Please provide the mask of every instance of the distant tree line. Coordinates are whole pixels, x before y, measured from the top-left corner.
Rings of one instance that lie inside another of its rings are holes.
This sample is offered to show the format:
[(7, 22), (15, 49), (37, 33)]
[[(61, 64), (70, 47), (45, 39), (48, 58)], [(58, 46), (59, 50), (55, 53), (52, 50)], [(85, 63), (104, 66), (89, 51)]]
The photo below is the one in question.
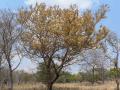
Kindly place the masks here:
[[(114, 80), (115, 77), (117, 73), (116, 72), (114, 68), (110, 69), (111, 70), (104, 69), (104, 77), (102, 76), (101, 72), (102, 73), (100, 68), (96, 68), (95, 71), (95, 73), (94, 78), (93, 77), (91, 70), (87, 72), (78, 72), (77, 74), (73, 74), (67, 71), (63, 71), (60, 78), (55, 82), (60, 83), (77, 83), (88, 82), (92, 84), (93, 84), (93, 80), (94, 79), (94, 82), (94, 83), (99, 84), (103, 84), (104, 82), (103, 83), (103, 78), (104, 78), (104, 81), (110, 81)], [(34, 73), (30, 73), (23, 71), (15, 71), (13, 74), (13, 79), (14, 83), (15, 83), (19, 85), (19, 84), (34, 83), (38, 82), (39, 83), (44, 83), (46, 79), (45, 76), (45, 75), (42, 71), (41, 73), (38, 69), (38, 72)], [(4, 72), (1, 74), (1, 78), (2, 78), (4, 82), (3, 83), (7, 84), (8, 76), (8, 71), (7, 69), (3, 69), (5, 70), (1, 72)], [(120, 78), (120, 68), (119, 71), (118, 77)]]

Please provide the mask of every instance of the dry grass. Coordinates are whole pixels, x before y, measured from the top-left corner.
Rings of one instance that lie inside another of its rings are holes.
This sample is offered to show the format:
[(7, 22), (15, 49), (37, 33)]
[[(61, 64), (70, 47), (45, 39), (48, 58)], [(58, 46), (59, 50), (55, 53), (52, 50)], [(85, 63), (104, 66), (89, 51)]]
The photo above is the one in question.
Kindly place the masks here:
[[(113, 82), (105, 82), (105, 84), (97, 85), (99, 84), (93, 85), (91, 85), (87, 83), (72, 83), (60, 84), (56, 84), (54, 85), (54, 89), (52, 90), (115, 90), (115, 83)], [(46, 90), (46, 87), (42, 84), (35, 83), (37, 84), (33, 83), (35, 84), (27, 84), (15, 85), (14, 90)], [(1, 90), (8, 90), (4, 88), (4, 89)]]

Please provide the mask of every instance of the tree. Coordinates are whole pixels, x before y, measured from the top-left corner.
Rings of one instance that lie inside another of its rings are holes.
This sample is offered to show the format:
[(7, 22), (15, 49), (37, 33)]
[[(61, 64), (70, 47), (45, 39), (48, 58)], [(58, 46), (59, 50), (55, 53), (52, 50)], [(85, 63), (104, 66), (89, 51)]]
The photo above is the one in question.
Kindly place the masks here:
[(18, 56), (18, 58), (20, 54), (18, 50), (18, 46), (19, 46), (17, 42), (19, 41), (18, 39), (21, 34), (21, 30), (20, 29), (18, 24), (17, 26), (16, 16), (17, 15), (9, 10), (8, 11), (6, 10), (2, 11), (0, 11), (0, 39), (1, 43), (0, 47), (2, 47), (3, 57), (3, 58), (5, 61), (6, 62), (7, 62), (9, 69), (9, 90), (13, 90), (13, 71), (20, 65), (21, 59), (18, 65), (14, 68), (12, 66), (13, 64), (12, 63), (15, 56)]
[(118, 72), (115, 68), (111, 68), (109, 72), (109, 76), (113, 79), (118, 75), (119, 78), (120, 76), (120, 68)]
[(35, 74), (33, 73), (28, 73), (24, 71), (20, 70), (18, 70), (14, 72), (13, 75), (14, 77), (13, 78), (14, 82), (18, 84), (18, 85), (24, 83), (29, 83), (27, 82), (32, 83), (36, 81)]
[(102, 75), (104, 71), (103, 71), (106, 64), (105, 55), (105, 54), (102, 49), (90, 49), (83, 52), (83, 60), (82, 65), (85, 69), (86, 67), (86, 70), (92, 72), (92, 84), (94, 84), (95, 80), (95, 76), (96, 70), (98, 73), (98, 69), (101, 69), (102, 73)]
[(119, 77), (119, 66), (118, 65), (119, 61), (118, 63), (119, 59), (120, 45), (120, 41), (116, 34), (112, 32), (110, 32), (107, 37), (107, 43), (111, 46), (112, 50), (112, 55), (108, 57), (113, 61), (114, 66), (114, 70), (116, 74), (115, 75), (116, 89), (119, 90), (119, 79), (118, 81)]
[(59, 77), (62, 70), (66, 67), (76, 62), (76, 58), (79, 54), (79, 53), (85, 49), (94, 47), (99, 46), (98, 43), (107, 35), (108, 31), (108, 29), (104, 26), (99, 29), (98, 32), (95, 30), (96, 24), (104, 18), (105, 18), (105, 14), (108, 8), (106, 5), (102, 6), (94, 15), (90, 10), (85, 11), (83, 14), (80, 14), (78, 9), (74, 6), (72, 6), (68, 9), (62, 9), (56, 6), (52, 7), (48, 7), (47, 8), (45, 4), (40, 4), (39, 6), (37, 3), (35, 7), (30, 7), (29, 10), (23, 9), (22, 8), (19, 12), (19, 16), (18, 20), (21, 25), (25, 28), (24, 33), (21, 38), (23, 47), (24, 47), (25, 51), (32, 59), (38, 61), (40, 64), (40, 62), (44, 62), (44, 66), (46, 71), (47, 77), (46, 86), (47, 84), (47, 90), (52, 90), (53, 85)]
[(3, 63), (3, 59), (2, 56), (3, 58), (2, 46), (0, 49), (0, 86), (1, 88), (2, 78), (2, 73)]
[(1, 88), (2, 80), (2, 73), (1, 75), (2, 71), (4, 62), (3, 57), (3, 47), (1, 39), (2, 41), (2, 37), (0, 35), (0, 86)]

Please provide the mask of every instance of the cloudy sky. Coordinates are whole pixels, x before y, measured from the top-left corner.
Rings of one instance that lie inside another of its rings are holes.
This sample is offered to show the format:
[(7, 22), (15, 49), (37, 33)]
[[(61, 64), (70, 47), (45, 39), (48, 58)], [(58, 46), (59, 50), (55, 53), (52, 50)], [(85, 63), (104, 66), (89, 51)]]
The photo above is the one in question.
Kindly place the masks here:
[[(120, 7), (120, 0), (0, 0), (0, 9), (9, 9), (7, 8), (14, 10), (16, 10), (23, 6), (24, 7), (28, 7), (29, 5), (33, 5), (33, 6), (37, 3), (35, 2), (39, 3), (43, 2), (46, 3), (47, 6), (59, 5), (62, 8), (68, 8), (71, 4), (75, 4), (77, 5), (79, 9), (83, 10), (87, 9), (91, 9), (95, 10), (97, 8), (101, 5), (104, 4), (108, 4), (110, 8), (109, 12), (107, 14), (107, 18), (101, 22), (99, 23), (105, 25), (108, 27), (109, 27), (110, 30), (118, 34), (119, 38), (120, 36), (120, 9), (119, 11)], [(23, 69), (23, 68), (27, 71), (33, 70), (35, 68), (35, 64), (32, 64), (29, 60), (25, 59), (24, 59), (20, 67), (19, 68), (19, 69)], [(78, 69), (79, 68), (74, 68), (72, 71), (76, 72)]]
[(97, 4), (99, 4), (99, 0), (25, 0), (25, 4), (29, 5), (33, 5), (37, 2), (38, 3), (44, 2), (48, 5), (53, 6), (54, 5), (58, 5), (62, 8), (67, 8), (72, 4), (77, 4), (79, 8), (83, 9), (90, 8), (94, 5)]

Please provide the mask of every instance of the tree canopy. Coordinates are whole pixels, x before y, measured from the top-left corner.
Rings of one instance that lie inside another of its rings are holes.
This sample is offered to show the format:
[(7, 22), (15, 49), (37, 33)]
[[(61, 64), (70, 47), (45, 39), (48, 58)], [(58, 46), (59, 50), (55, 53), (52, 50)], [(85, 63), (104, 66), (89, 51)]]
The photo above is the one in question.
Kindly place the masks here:
[(99, 42), (107, 36), (108, 30), (105, 26), (101, 26), (97, 31), (96, 26), (102, 19), (106, 18), (106, 12), (108, 8), (105, 4), (99, 10), (94, 13), (93, 14), (91, 10), (86, 10), (85, 12), (81, 13), (80, 13), (79, 9), (74, 6), (69, 7), (71, 8), (66, 9), (62, 9), (57, 6), (52, 7), (48, 7), (44, 4), (40, 4), (39, 6), (37, 3), (35, 7), (31, 7), (28, 9), (21, 9), (19, 12), (19, 16), (18, 21), (24, 28), (25, 29), (23, 34), (21, 37), (22, 43), (25, 50), (31, 57), (40, 62), (44, 62), (45, 69), (47, 73), (48, 77), (47, 84), (48, 82), (48, 90), (51, 90), (52, 85), (58, 78), (63, 68), (76, 62), (75, 60), (76, 56), (80, 55), (81, 51), (92, 48), (98, 48), (99, 46)]

